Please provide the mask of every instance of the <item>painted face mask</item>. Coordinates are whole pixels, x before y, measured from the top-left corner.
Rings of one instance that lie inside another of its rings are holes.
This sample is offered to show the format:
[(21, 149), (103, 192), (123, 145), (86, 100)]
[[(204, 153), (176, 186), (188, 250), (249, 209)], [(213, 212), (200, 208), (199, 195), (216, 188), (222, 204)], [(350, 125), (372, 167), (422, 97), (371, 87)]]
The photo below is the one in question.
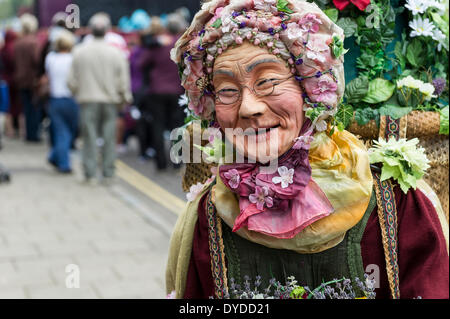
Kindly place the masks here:
[[(313, 223), (341, 209), (340, 204), (328, 201), (328, 196), (313, 179), (309, 157), (309, 150), (314, 135), (327, 129), (327, 119), (335, 114), (345, 88), (343, 65), (343, 31), (328, 18), (315, 4), (302, 1), (250, 0), (218, 0), (205, 3), (195, 17), (190, 27), (177, 43), (171, 54), (172, 58), (179, 66), (182, 84), (186, 90), (189, 109), (203, 119), (216, 122), (237, 151), (253, 161), (220, 165), (217, 174), (217, 185), (239, 195), (239, 215), (230, 218), (218, 208), (219, 215), (236, 231), (251, 231), (277, 238), (292, 238)], [(267, 155), (267, 149), (273, 150), (278, 162), (277, 168), (269, 173), (261, 171), (265, 162), (260, 159)], [(240, 134), (228, 135), (226, 129), (252, 131), (239, 141), (235, 138)]]
[(173, 60), (179, 65), (182, 82), (189, 100), (189, 108), (204, 119), (213, 119), (216, 108), (216, 94), (213, 82), (216, 59), (229, 50), (241, 45), (246, 42), (265, 49), (284, 63), (301, 88), (305, 114), (312, 122), (312, 128), (318, 131), (326, 130), (326, 118), (335, 114), (345, 88), (343, 66), (343, 41), (344, 37), (342, 29), (333, 23), (315, 4), (302, 1), (278, 2), (274, 0), (217, 0), (205, 3), (195, 17), (190, 27), (177, 43), (171, 54)]

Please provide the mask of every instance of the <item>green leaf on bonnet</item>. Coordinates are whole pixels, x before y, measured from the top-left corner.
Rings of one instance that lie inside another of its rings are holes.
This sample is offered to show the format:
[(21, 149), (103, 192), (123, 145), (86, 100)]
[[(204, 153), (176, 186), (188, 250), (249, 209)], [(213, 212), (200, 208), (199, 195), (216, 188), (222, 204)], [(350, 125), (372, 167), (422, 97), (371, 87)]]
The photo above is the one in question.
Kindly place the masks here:
[(289, 2), (286, 0), (278, 0), (277, 3), (277, 10), (281, 12), (289, 13), (293, 13), (293, 12), (288, 6)]
[(222, 22), (221, 18), (218, 18), (212, 25), (212, 27), (216, 28), (216, 29), (222, 26)]

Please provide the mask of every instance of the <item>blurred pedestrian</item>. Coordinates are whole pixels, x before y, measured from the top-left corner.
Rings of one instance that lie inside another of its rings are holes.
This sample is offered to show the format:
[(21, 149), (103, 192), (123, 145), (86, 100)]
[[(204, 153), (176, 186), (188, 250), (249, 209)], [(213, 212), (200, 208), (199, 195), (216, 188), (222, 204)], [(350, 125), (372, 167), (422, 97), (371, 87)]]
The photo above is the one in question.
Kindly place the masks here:
[(33, 90), (36, 84), (39, 64), (39, 51), (38, 40), (35, 34), (38, 28), (38, 21), (35, 16), (25, 13), (20, 18), (22, 32), (22, 36), (15, 42), (14, 49), (15, 81), (18, 87), (24, 110), (26, 134), (26, 140), (30, 142), (40, 142), (40, 123), (42, 116), (42, 112), (33, 101)]
[(148, 93), (144, 107), (145, 113), (149, 113), (152, 118), (151, 129), (151, 133), (153, 140), (152, 144), (156, 151), (156, 163), (159, 170), (166, 168), (168, 164), (164, 138), (164, 131), (173, 129), (182, 125), (184, 120), (184, 112), (178, 105), (178, 98), (184, 92), (179, 81), (178, 70), (176, 66), (170, 63), (170, 51), (179, 37), (180, 33), (185, 31), (187, 24), (182, 15), (174, 13), (168, 16), (167, 21), (167, 31), (161, 31), (154, 36), (158, 39), (159, 45), (148, 49), (142, 54), (141, 63), (141, 68), (148, 73), (149, 84)]
[(117, 149), (119, 153), (125, 153), (127, 150), (127, 141), (129, 137), (135, 133), (136, 120), (133, 118), (132, 113), (138, 112), (144, 96), (143, 87), (143, 75), (138, 63), (141, 56), (144, 50), (141, 39), (141, 35), (137, 33), (137, 36), (129, 41), (130, 53), (128, 59), (129, 60), (130, 72), (131, 90), (133, 98), (133, 105), (127, 105), (123, 111), (119, 113), (117, 139)]
[(94, 39), (85, 43), (80, 44), (74, 51), (72, 67), (69, 76), (69, 86), (81, 108), (81, 127), (83, 143), (82, 159), (86, 181), (91, 184), (96, 175), (97, 163), (96, 148), (97, 132), (101, 132), (103, 140), (102, 153), (102, 171), (105, 182), (109, 184), (114, 174), (114, 164), (116, 156), (116, 121), (118, 108), (125, 103), (131, 103), (132, 99), (130, 88), (130, 79), (128, 62), (122, 52), (105, 41), (104, 36), (111, 26), (110, 17), (104, 13), (98, 13), (91, 18), (89, 23)]
[(16, 32), (10, 29), (5, 32), (4, 41), (4, 45), (0, 52), (0, 63), (2, 66), (0, 73), (0, 78), (4, 80), (8, 84), (9, 94), (9, 111), (7, 114), (5, 126), (6, 126), (6, 134), (12, 137), (16, 136), (20, 136), (21, 123), (24, 123), (21, 117), (22, 111), (22, 107), (19, 95), (19, 91), (14, 77), (16, 66), (15, 68), (14, 53), (14, 44), (18, 37)]
[(51, 122), (51, 134), (53, 137), (53, 142), (48, 161), (57, 168), (60, 173), (71, 173), (70, 156), (70, 149), (77, 132), (79, 111), (78, 106), (72, 97), (72, 94), (67, 85), (67, 80), (72, 62), (72, 56), (71, 51), (75, 41), (74, 36), (67, 30), (59, 32), (54, 44), (54, 51), (49, 52), (45, 60), (45, 69), (49, 80), (50, 88), (50, 100), (48, 112)]
[[(67, 13), (63, 12), (58, 12), (52, 16), (52, 24), (49, 28), (47, 34), (47, 38), (40, 53), (40, 57), (38, 73), (37, 96), (35, 100), (43, 111), (43, 117), (49, 117), (49, 102), (50, 94), (49, 90), (48, 77), (46, 73), (46, 67), (45, 63), (48, 53), (55, 51), (56, 41), (60, 33), (67, 30), (66, 25)], [(50, 146), (54, 147), (54, 137), (53, 132), (52, 123), (50, 120), (48, 128)]]
[(134, 51), (130, 57), (130, 62), (132, 81), (132, 89), (134, 84), (134, 92), (135, 102), (140, 112), (140, 116), (137, 122), (136, 131), (139, 142), (139, 152), (141, 160), (148, 160), (155, 156), (156, 151), (153, 146), (154, 140), (152, 136), (152, 127), (154, 120), (151, 108), (152, 106), (151, 100), (150, 79), (150, 64), (146, 65), (143, 64), (143, 58), (146, 57), (147, 51), (161, 46), (161, 36), (166, 32), (159, 17), (155, 16), (151, 20), (151, 24), (148, 30), (143, 31), (141, 35), (141, 44), (140, 48)]

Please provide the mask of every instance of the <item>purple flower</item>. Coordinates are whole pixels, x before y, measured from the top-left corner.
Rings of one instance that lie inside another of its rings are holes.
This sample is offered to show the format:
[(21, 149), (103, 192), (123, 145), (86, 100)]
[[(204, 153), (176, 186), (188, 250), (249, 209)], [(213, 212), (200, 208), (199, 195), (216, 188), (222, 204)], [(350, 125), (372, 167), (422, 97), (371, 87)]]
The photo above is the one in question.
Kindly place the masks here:
[(295, 65), (301, 65), (303, 63), (303, 59), (299, 58), (300, 59), (296, 59), (295, 63), (297, 64)]
[(303, 92), (302, 95), (303, 98), (307, 98), (308, 97), (307, 93)]
[[(298, 81), (302, 81), (305, 79), (303, 77), (299, 76), (295, 76), (295, 79)], [(305, 94), (304, 92), (302, 95)]]
[(245, 28), (246, 24), (245, 22), (241, 22), (239, 25), (239, 28)]
[(287, 27), (285, 23), (282, 23), (281, 26), (282, 29), (285, 30), (287, 29)]
[(268, 29), (268, 32), (272, 35), (276, 34), (275, 33), (274, 27), (273, 29), (272, 27)]
[(318, 71), (315, 75), (316, 78), (318, 78), (322, 76), (323, 75), (321, 71)]
[(239, 187), (240, 177), (239, 173), (236, 169), (232, 169), (227, 172), (224, 173), (224, 177), (228, 179), (228, 184), (231, 188), (235, 189)]
[(241, 14), (239, 12), (233, 11), (232, 16), (235, 18), (239, 16)]
[(446, 86), (446, 82), (445, 79), (441, 78), (437, 78), (433, 80), (432, 83), (435, 89), (434, 94), (438, 95), (439, 96), (444, 90)]
[(261, 186), (256, 186), (255, 189), (255, 193), (249, 195), (249, 201), (252, 203), (256, 204), (257, 209), (262, 210), (263, 210), (264, 206), (264, 205), (270, 208), (271, 207), (273, 206), (273, 201), (272, 197), (268, 196), (268, 188), (265, 186), (259, 187)]
[(203, 51), (204, 49), (200, 43), (197, 47), (197, 48), (199, 51)]
[(205, 34), (206, 30), (205, 32), (205, 29), (202, 29), (198, 34), (198, 36), (203, 36), (201, 35)]
[(310, 143), (314, 140), (313, 136), (301, 136), (295, 139), (296, 143), (293, 145), (293, 149), (303, 149), (307, 150), (310, 149)]

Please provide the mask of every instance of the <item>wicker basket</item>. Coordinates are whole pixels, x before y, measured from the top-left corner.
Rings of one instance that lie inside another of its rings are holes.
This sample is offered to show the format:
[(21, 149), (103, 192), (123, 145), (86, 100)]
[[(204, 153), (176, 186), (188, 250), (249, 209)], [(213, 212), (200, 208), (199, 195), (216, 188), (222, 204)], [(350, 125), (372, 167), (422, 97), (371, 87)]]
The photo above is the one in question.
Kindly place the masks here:
[[(193, 152), (191, 152), (190, 157), (190, 163), (186, 164), (183, 175), (182, 182), (182, 187), (185, 192), (188, 192), (191, 186), (196, 184), (200, 182), (200, 183), (204, 183), (212, 175), (211, 168), (215, 165), (204, 162), (200, 163), (193, 163)], [(188, 132), (191, 136), (189, 149), (192, 150), (194, 149), (193, 142), (193, 137), (192, 139), (193, 134), (194, 126), (191, 125), (187, 127)], [(202, 146), (208, 145), (208, 141), (202, 141)], [(196, 126), (196, 129), (200, 129), (199, 126)]]
[[(442, 207), (446, 215), (447, 221), (449, 220), (449, 141), (448, 136), (443, 135), (439, 135), (440, 121), (440, 116), (438, 112), (413, 111), (400, 120), (400, 134), (404, 137), (410, 139), (417, 137), (420, 141), (419, 145), (423, 147), (427, 156), (430, 161), (430, 166), (424, 179), (432, 188), (436, 193), (441, 201)], [(366, 145), (370, 145), (371, 141), (378, 138), (384, 132), (385, 118), (380, 119), (380, 129), (375, 121), (370, 121), (366, 126), (361, 126), (354, 122), (349, 126), (348, 130), (359, 137), (366, 142)]]
[[(438, 196), (440, 200), (448, 222), (449, 218), (449, 141), (447, 136), (439, 135), (440, 120), (439, 113), (435, 112), (412, 111), (400, 120), (400, 129), (402, 137), (410, 139), (416, 137), (420, 139), (420, 144), (425, 150), (427, 156), (430, 161), (430, 167), (424, 177), (425, 181), (431, 186)], [(211, 175), (211, 170), (212, 164), (202, 163), (187, 164), (183, 175), (182, 186), (184, 191), (189, 191), (190, 186), (199, 182), (204, 183)], [(358, 136), (365, 142), (366, 146), (370, 147), (372, 140), (377, 139), (381, 131), (384, 131), (384, 118), (381, 118), (379, 128), (375, 121), (370, 121), (367, 125), (361, 126), (354, 122), (349, 126), (348, 131)], [(187, 129), (192, 135), (192, 126)]]

